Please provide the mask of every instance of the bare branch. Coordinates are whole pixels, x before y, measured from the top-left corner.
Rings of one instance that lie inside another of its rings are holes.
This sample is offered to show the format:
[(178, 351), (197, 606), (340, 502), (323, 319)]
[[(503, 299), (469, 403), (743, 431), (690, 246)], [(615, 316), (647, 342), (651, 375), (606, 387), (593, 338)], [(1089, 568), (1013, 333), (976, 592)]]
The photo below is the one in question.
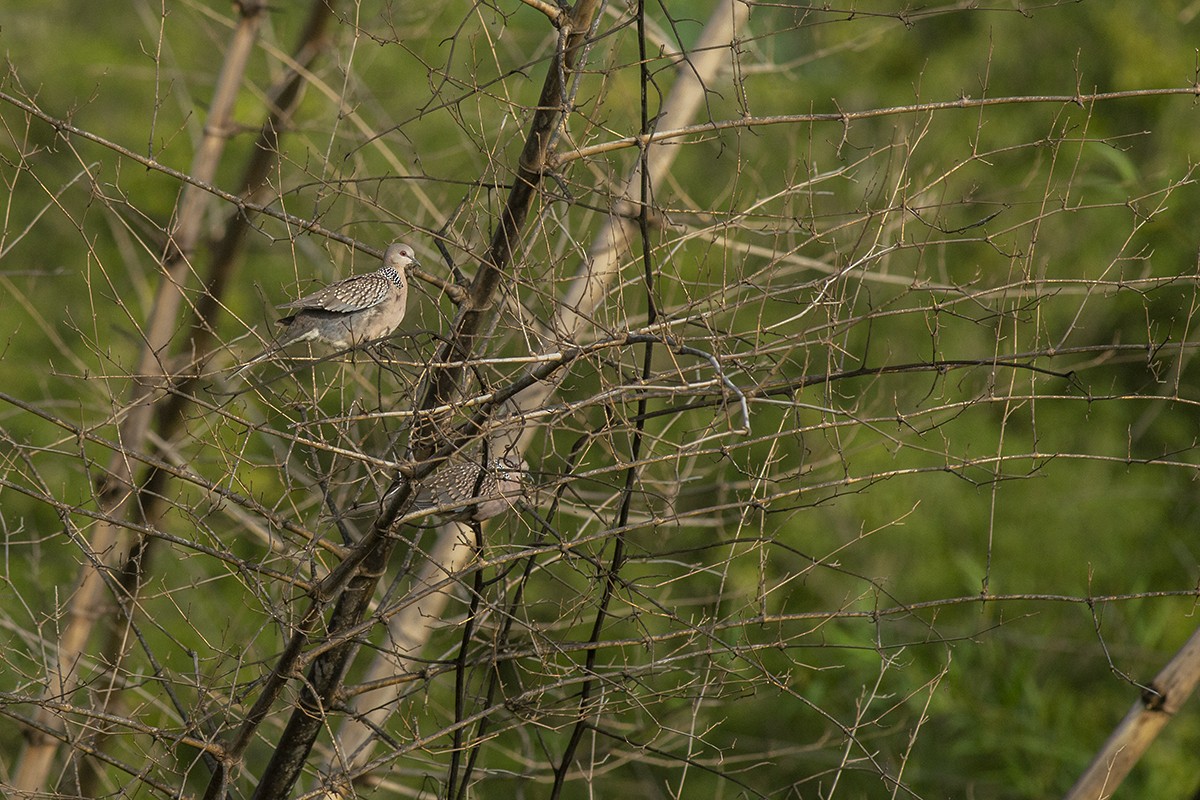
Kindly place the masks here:
[(976, 98), (964, 97), (953, 100), (853, 111), (761, 116), (747, 116), (735, 119), (717, 120), (637, 135), (632, 135), (597, 144), (556, 153), (549, 165), (556, 170), (569, 162), (630, 148), (645, 148), (651, 144), (724, 131), (783, 125), (830, 122), (846, 125), (851, 122), (902, 115), (921, 114), (947, 110), (961, 110), (1024, 104), (1043, 104), (1077, 106), (1089, 106), (1097, 103), (1160, 96), (1200, 96), (1200, 84), (1186, 87), (1130, 90), (1126, 91), (1083, 93), (1075, 95), (1041, 95)]

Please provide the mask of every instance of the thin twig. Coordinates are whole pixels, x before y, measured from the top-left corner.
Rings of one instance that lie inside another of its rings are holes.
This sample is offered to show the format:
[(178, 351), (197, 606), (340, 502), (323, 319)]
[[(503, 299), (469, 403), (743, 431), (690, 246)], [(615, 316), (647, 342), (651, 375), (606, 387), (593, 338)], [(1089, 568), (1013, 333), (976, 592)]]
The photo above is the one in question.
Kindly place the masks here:
[(1161, 96), (1200, 96), (1200, 84), (1185, 87), (1055, 95), (1013, 96), (978, 98), (963, 97), (955, 100), (851, 111), (783, 115), (751, 116), (705, 122), (673, 129), (657, 130), (650, 133), (628, 136), (559, 153), (551, 160), (550, 167), (557, 169), (569, 162), (634, 147), (643, 148), (651, 144), (685, 137), (736, 129), (748, 129), (777, 125), (829, 122), (844, 124), (854, 121), (901, 115), (920, 114), (945, 110), (968, 109), (1025, 104), (1050, 104), (1084, 106), (1103, 102)]

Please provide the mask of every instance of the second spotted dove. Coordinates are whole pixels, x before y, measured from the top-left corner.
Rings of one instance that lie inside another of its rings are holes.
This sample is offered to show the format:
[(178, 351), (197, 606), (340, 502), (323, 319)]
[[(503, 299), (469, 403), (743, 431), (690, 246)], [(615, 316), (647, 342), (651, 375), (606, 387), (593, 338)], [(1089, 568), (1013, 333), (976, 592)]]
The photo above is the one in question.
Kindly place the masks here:
[(524, 479), (529, 465), (510, 456), (491, 459), (486, 468), (478, 461), (453, 461), (443, 466), (423, 482), (419, 488), (412, 509), (418, 511), (437, 508), (440, 518), (447, 520), (480, 522), (496, 516), (514, 507), (524, 495)]

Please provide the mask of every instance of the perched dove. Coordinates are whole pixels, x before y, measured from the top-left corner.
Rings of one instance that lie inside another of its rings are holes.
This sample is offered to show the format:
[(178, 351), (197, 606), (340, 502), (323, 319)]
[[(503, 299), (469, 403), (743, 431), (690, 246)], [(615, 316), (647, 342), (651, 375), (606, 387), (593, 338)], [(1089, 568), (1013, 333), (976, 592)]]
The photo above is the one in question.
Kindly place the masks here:
[(524, 495), (524, 479), (528, 469), (527, 463), (508, 456), (491, 459), (486, 470), (478, 461), (453, 461), (441, 467), (420, 485), (411, 510), (418, 511), (439, 508), (439, 516), (445, 520), (481, 522), (496, 516), (514, 507)]
[(272, 356), (281, 349), (298, 342), (320, 342), (337, 349), (346, 349), (386, 337), (394, 331), (405, 315), (408, 287), (406, 269), (418, 264), (411, 246), (395, 242), (386, 249), (381, 268), (375, 272), (349, 277), (316, 292), (277, 307), (298, 309), (294, 313), (277, 321), (285, 327), (275, 344), (242, 365), (234, 375)]

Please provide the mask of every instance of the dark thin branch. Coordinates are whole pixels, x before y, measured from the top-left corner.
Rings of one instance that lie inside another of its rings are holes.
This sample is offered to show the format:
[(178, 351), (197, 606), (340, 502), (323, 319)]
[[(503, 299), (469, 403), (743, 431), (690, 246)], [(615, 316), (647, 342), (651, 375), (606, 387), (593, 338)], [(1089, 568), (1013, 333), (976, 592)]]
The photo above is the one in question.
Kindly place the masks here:
[[(655, 294), (654, 271), (647, 210), (651, 199), (650, 173), (644, 147), (641, 152), (639, 222), (644, 272), (644, 286), (647, 305), (647, 326), (654, 326), (658, 316)], [(567, 775), (582, 737), (590, 725), (590, 718), (593, 712), (591, 696), (597, 681), (586, 680), (580, 688), (577, 720), (554, 772), (554, 781), (550, 796), (554, 800), (561, 797)], [(621, 528), (627, 524), (638, 477), (638, 463), (641, 456), (645, 424), (641, 418), (646, 412), (648, 399), (642, 396), (638, 402), (637, 417), (630, 447), (630, 465), (626, 471), (616, 527)], [(600, 643), (612, 598), (625, 557), (625, 537), (619, 534), (613, 538), (614, 545), (610, 565), (604, 573), (603, 587), (588, 642)], [(646, 57), (645, 0), (638, 0), (637, 25), (640, 57), (641, 125), (644, 134), (651, 124), (648, 110), (647, 90), (650, 80)], [(655, 342), (645, 342), (641, 380), (646, 381), (651, 377)], [(586, 675), (594, 674), (598, 648), (587, 651), (583, 670)]]
[[(446, 798), (453, 798), (456, 794), (455, 789), (463, 747), (463, 737), (467, 727), (462, 722), (466, 715), (467, 658), (471, 641), (474, 635), (477, 618), (484, 588), (484, 573), (481, 568), (474, 571), (474, 584), (471, 592), (469, 606), (455, 663), (455, 692), (454, 717), (456, 725), (452, 739), (451, 759), (447, 781)], [(482, 553), (483, 539), (481, 523), (474, 520), (471, 524), (475, 538), (476, 555)], [(469, 779), (469, 772), (464, 778), (458, 796), (465, 796)]]
[[(559, 54), (550, 67), (519, 161), (511, 190), (486, 253), (468, 291), (468, 297), (454, 323), (449, 343), (440, 350), (434, 360), (443, 361), (467, 360), (476, 348), (476, 340), (485, 315), (491, 306), (504, 274), (518, 245), (524, 224), (546, 168), (551, 142), (565, 113), (569, 110), (563, 102), (568, 80), (582, 65), (588, 40), (601, 0), (579, 0), (561, 25)], [(456, 366), (435, 369), (416, 404), (417, 408), (428, 410), (443, 404), (452, 395), (462, 370)], [(435, 448), (436, 434), (431, 421), (419, 425), (413, 438), (415, 455), (420, 458)]]

